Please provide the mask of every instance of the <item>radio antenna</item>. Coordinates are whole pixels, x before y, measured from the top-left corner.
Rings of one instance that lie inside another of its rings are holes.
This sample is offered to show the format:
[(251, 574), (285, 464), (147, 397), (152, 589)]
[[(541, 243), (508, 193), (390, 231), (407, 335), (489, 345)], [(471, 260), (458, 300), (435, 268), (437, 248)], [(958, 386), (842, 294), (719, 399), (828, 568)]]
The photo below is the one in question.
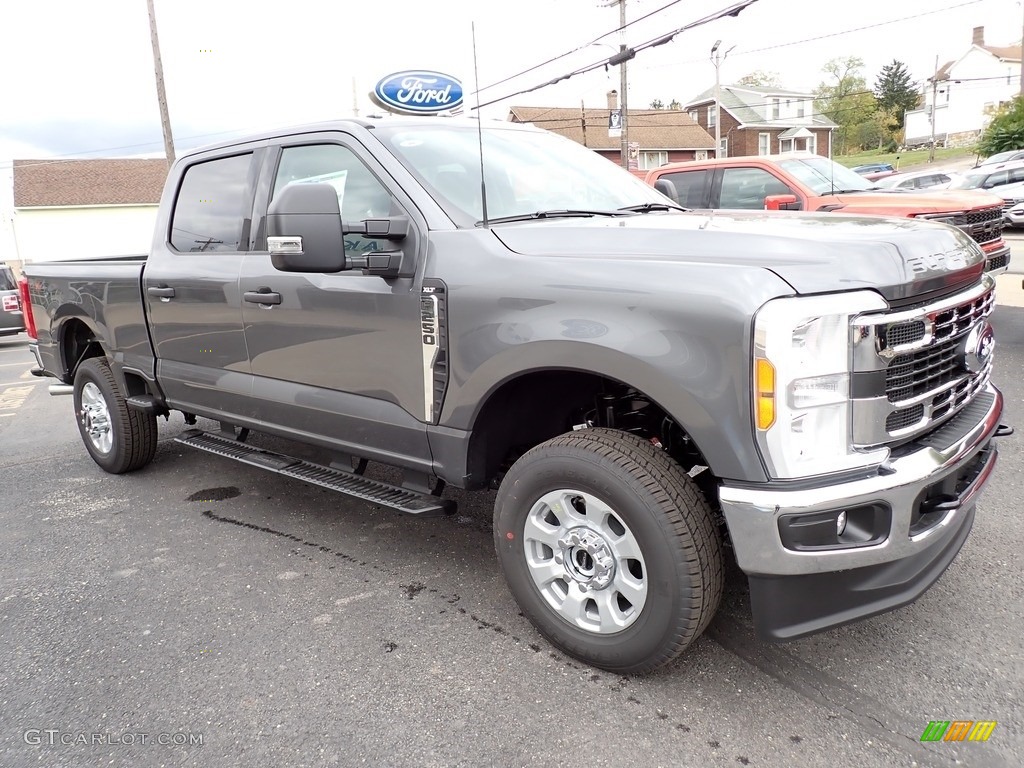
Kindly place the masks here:
[(476, 112), (481, 182), (482, 226), (489, 229), (487, 202), (486, 185), (484, 171), (482, 129), (480, 107), (480, 95), (477, 60), (475, 29), (475, 21), (471, 21), (474, 76), (474, 86), (476, 93)]

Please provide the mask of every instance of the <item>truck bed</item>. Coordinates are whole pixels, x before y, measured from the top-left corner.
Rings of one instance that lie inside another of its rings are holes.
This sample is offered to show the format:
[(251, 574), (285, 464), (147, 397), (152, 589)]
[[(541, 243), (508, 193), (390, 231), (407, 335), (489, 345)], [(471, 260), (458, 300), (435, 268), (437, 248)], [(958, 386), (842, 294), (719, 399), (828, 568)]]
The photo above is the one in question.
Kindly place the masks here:
[(145, 303), (141, 288), (141, 277), (148, 255), (133, 255), (26, 264), (24, 270), (29, 282), (29, 291), (39, 336), (40, 363), (47, 373), (69, 384), (76, 357), (83, 344), (95, 339), (112, 355), (116, 350), (121, 365), (152, 374), (154, 362), (145, 316)]

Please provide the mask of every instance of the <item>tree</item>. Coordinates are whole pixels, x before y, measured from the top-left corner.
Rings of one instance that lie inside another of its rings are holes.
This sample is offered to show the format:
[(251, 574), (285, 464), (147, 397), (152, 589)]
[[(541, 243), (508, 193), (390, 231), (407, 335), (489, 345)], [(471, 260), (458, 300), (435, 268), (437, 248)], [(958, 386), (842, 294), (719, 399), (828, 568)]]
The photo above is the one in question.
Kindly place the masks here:
[(899, 121), (893, 130), (904, 127), (905, 112), (916, 108), (920, 97), (919, 93), (912, 83), (907, 67), (904, 63), (894, 59), (892, 63), (884, 66), (876, 79), (874, 91), (879, 109), (893, 112)]
[(668, 108), (670, 110), (681, 111), (683, 108), (683, 104), (676, 99), (674, 99), (669, 103)]
[(659, 99), (654, 99), (650, 104), (650, 108), (656, 110), (661, 110), (665, 108), (663, 102)]
[(778, 73), (760, 70), (756, 70), (746, 74), (737, 81), (737, 85), (743, 85), (757, 87), (776, 88), (780, 86)]
[(1024, 148), (1024, 97), (1017, 96), (1010, 103), (999, 108), (995, 113), (991, 121), (983, 132), (978, 148), (979, 153), (983, 156), (989, 156), (998, 152), (1013, 150)]
[(839, 126), (836, 133), (839, 154), (845, 153), (856, 141), (850, 142), (854, 137), (856, 127), (868, 121), (876, 109), (876, 101), (862, 74), (864, 63), (859, 57), (836, 58), (827, 62), (822, 71), (828, 75), (827, 79), (820, 83), (816, 91), (816, 110), (828, 117)]

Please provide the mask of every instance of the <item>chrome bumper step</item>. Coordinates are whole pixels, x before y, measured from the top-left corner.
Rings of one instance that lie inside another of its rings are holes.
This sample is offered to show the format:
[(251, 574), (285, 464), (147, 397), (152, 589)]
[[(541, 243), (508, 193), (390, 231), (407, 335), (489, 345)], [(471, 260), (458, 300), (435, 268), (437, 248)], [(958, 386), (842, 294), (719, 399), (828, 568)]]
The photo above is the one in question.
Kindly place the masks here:
[(367, 478), (345, 470), (321, 465), (248, 445), (225, 437), (196, 430), (188, 430), (174, 439), (178, 443), (307, 482), (356, 498), (409, 514), (425, 517), (443, 516), (454, 511), (455, 505), (453, 501)]

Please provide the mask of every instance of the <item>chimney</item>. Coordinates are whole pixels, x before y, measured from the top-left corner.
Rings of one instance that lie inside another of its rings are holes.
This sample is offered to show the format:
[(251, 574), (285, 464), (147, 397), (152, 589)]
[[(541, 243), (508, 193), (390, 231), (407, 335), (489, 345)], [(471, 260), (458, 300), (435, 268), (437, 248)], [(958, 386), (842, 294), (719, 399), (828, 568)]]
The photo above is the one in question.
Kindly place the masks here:
[(972, 44), (980, 46), (984, 46), (984, 26), (980, 26), (973, 28)]
[(607, 93), (607, 105), (609, 110), (614, 110), (619, 108), (618, 101), (618, 94), (616, 90), (612, 90)]

